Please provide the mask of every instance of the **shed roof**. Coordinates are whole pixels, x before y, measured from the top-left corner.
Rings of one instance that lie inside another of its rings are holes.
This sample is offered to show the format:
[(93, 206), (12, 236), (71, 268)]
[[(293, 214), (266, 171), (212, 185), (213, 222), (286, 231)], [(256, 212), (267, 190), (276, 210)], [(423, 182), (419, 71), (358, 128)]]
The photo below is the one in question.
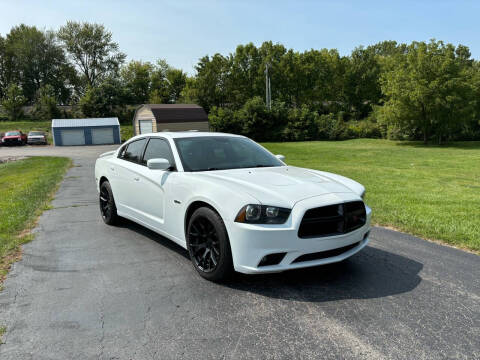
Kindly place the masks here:
[(89, 127), (112, 126), (120, 126), (117, 116), (112, 118), (94, 118), (72, 119), (52, 119), (52, 128), (69, 127)]
[(190, 122), (208, 122), (208, 117), (205, 111), (201, 106), (194, 104), (146, 104), (142, 106), (149, 108), (152, 112), (155, 118), (157, 123), (167, 123)]

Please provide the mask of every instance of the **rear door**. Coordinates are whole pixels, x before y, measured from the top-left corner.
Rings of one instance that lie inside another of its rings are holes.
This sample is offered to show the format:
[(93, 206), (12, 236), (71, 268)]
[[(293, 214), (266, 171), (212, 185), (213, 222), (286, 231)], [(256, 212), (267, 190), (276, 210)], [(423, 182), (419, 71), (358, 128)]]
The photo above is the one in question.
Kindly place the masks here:
[(94, 128), (90, 131), (92, 131), (92, 143), (95, 144), (113, 144), (114, 142), (113, 132), (113, 128)]

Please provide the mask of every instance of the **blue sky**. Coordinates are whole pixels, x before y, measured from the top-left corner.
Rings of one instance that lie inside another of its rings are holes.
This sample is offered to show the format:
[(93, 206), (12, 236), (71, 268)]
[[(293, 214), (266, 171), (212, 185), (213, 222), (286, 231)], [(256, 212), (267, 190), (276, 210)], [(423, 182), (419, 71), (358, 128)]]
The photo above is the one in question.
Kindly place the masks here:
[(10, 0), (0, 0), (0, 33), (3, 37), (13, 25), (24, 23), (46, 29), (57, 29), (68, 20), (96, 22), (103, 23), (113, 34), (114, 38), (129, 58), (150, 61), (164, 57), (170, 65), (181, 68), (190, 73), (194, 72), (193, 67), (201, 56), (218, 52), (224, 54), (234, 51), (236, 45), (251, 42), (258, 45), (267, 40), (281, 43), (290, 48), (301, 51), (313, 48), (337, 48), (343, 56), (359, 45), (368, 45), (384, 40), (393, 40), (405, 42), (435, 38), (456, 44), (460, 43), (469, 46), (474, 57), (480, 59), (480, 1), (325, 1), (301, 0), (295, 1), (235, 0), (184, 0), (129, 1), (51, 0), (38, 1)]

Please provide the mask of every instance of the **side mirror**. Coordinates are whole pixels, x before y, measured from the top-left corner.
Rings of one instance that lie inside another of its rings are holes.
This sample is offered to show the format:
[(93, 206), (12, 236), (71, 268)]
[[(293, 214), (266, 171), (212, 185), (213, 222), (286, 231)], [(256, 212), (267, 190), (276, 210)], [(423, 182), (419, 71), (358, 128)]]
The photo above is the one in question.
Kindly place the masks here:
[(170, 168), (172, 166), (171, 165), (167, 159), (163, 158), (155, 158), (153, 159), (149, 159), (147, 162), (147, 167), (152, 170), (166, 170)]
[(278, 154), (274, 156), (278, 157), (277, 158), (283, 162), (285, 160), (285, 156), (280, 154)]

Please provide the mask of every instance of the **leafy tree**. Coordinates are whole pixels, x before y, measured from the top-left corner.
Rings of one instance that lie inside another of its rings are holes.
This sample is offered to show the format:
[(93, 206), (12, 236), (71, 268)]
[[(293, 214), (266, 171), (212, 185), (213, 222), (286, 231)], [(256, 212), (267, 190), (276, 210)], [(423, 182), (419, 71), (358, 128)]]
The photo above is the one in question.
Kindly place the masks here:
[(1, 61), (2, 83), (15, 83), (20, 85), (27, 100), (30, 104), (34, 101), (37, 90), (41, 87), (47, 85), (51, 85), (54, 90), (56, 98), (63, 103), (67, 102), (70, 97), (72, 84), (74, 83), (72, 67), (67, 62), (63, 50), (57, 42), (55, 33), (51, 31), (44, 32), (39, 30), (34, 26), (28, 26), (23, 24), (12, 28), (10, 32), (3, 42), (3, 58)]
[(7, 90), (6, 95), (2, 101), (2, 105), (7, 113), (9, 120), (14, 121), (21, 117), (23, 113), (22, 107), (26, 102), (27, 100), (23, 94), (22, 90), (19, 86), (15, 84), (11, 84)]
[(119, 51), (119, 47), (117, 43), (112, 40), (112, 33), (106, 30), (104, 26), (100, 24), (83, 23), (70, 21), (66, 25), (60, 28), (58, 35), (71, 59), (74, 63), (82, 75), (87, 86), (94, 87), (99, 84), (109, 76), (117, 74), (121, 64), (125, 61), (126, 55)]
[(36, 96), (34, 108), (32, 114), (35, 119), (47, 121), (60, 116), (60, 110), (58, 109), (55, 95), (54, 88), (50, 85), (45, 85), (38, 90)]
[(388, 70), (384, 72), (381, 78), (382, 90), (386, 97), (386, 101), (381, 111), (383, 121), (395, 126), (412, 130), (421, 134), (425, 143), (432, 136), (436, 137), (439, 143), (453, 132), (460, 128), (465, 117), (472, 113), (472, 95), (468, 73), (465, 68), (464, 58), (457, 55), (455, 46), (432, 40), (428, 43), (422, 42), (414, 42), (409, 46), (405, 55), (392, 56), (387, 63)]
[(121, 68), (120, 72), (121, 80), (127, 94), (128, 104), (140, 104), (148, 102), (149, 96), (151, 89), (151, 80), (153, 68), (152, 64), (148, 62), (132, 61), (125, 66)]
[(150, 99), (150, 103), (174, 103), (178, 101), (185, 86), (187, 77), (183, 71), (169, 66), (165, 60), (159, 60), (156, 65), (152, 73), (152, 81)]
[(83, 114), (88, 117), (105, 117), (114, 116), (119, 107), (123, 107), (125, 100), (125, 95), (124, 90), (119, 80), (112, 77), (106, 79), (96, 87), (89, 87), (84, 95), (80, 100), (80, 107)]

